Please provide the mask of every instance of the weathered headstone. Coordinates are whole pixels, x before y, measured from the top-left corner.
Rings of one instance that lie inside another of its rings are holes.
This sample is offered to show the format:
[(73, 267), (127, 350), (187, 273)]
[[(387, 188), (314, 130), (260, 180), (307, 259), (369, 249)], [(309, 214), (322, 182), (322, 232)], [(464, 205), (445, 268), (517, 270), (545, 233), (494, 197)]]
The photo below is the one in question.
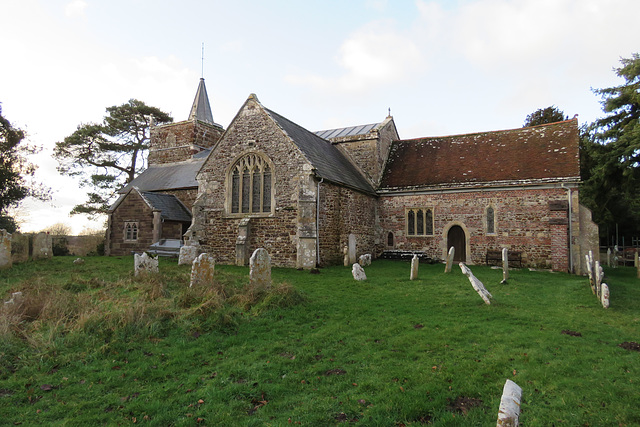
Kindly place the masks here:
[(343, 261), (345, 267), (347, 267), (350, 265), (349, 262), (348, 247), (346, 246), (344, 246), (343, 253), (344, 256)]
[(609, 308), (610, 302), (610, 296), (608, 284), (604, 283), (602, 284), (601, 285), (601, 302), (603, 307), (605, 308)]
[(452, 245), (449, 250), (448, 255), (446, 260), (445, 273), (447, 273), (451, 272), (453, 261), (455, 254), (455, 249)]
[(636, 250), (636, 252), (634, 252), (634, 267), (638, 268), (640, 264), (639, 263), (639, 254)]
[(238, 231), (238, 235), (236, 239), (236, 266), (247, 266), (247, 258), (249, 253), (250, 231), (250, 218), (244, 218), (240, 220)]
[(417, 255), (418, 254), (414, 254), (411, 261), (411, 265), (410, 280), (416, 280), (418, 277), (419, 259)]
[(502, 265), (503, 273), (503, 279), (501, 283), (505, 284), (509, 278), (508, 254), (508, 249), (503, 247), (502, 252), (502, 261), (503, 267)]
[(27, 262), (29, 259), (29, 235), (26, 235), (19, 232), (13, 232), (11, 239), (12, 240), (11, 247), (12, 260), (14, 264)]
[(12, 265), (12, 252), (11, 254), (12, 241), (11, 234), (4, 229), (0, 229), (0, 269), (6, 268), (10, 268)]
[(371, 254), (364, 254), (359, 257), (359, 264), (363, 267), (365, 267), (371, 265), (371, 258), (372, 258)]
[(41, 232), (36, 234), (33, 238), (33, 251), (32, 258), (35, 260), (44, 259), (48, 259), (52, 258), (53, 254), (52, 245), (52, 238), (50, 234), (43, 232)]
[(611, 248), (608, 248), (607, 251), (607, 266), (610, 267), (611, 267), (611, 259), (612, 255)]
[(208, 285), (212, 285), (214, 276), (215, 263), (214, 259), (204, 252), (192, 261), (192, 267), (190, 279), (190, 287), (202, 285), (206, 286)]
[(141, 255), (138, 254), (134, 254), (134, 276), (144, 275), (150, 273), (158, 273), (158, 257), (154, 257), (149, 256), (146, 252)]
[(255, 250), (250, 258), (250, 281), (254, 286), (268, 288), (271, 286), (271, 258), (266, 249), (262, 248), (259, 248)]
[(348, 246), (349, 264), (352, 264), (357, 262), (356, 250), (357, 250), (356, 240), (356, 236), (353, 234), (349, 234), (348, 241)]
[(462, 261), (459, 265), (463, 273), (468, 277), (470, 282), (472, 286), (484, 301), (488, 305), (490, 305), (490, 299), (492, 296), (479, 279), (476, 278), (471, 271)]
[(192, 264), (198, 255), (198, 247), (194, 245), (185, 245), (180, 248), (178, 263), (180, 265), (188, 265)]
[(361, 265), (357, 263), (354, 263), (352, 267), (352, 274), (354, 279), (358, 281), (363, 281), (367, 279), (365, 272)]
[(600, 265), (599, 261), (595, 261), (594, 264), (595, 286), (596, 284), (596, 294), (600, 299), (601, 295), (601, 285), (604, 278), (604, 273), (603, 269)]
[(497, 421), (497, 427), (517, 427), (519, 424), (519, 420), (521, 401), (522, 389), (514, 382), (507, 379), (503, 389), (503, 392), (500, 403)]

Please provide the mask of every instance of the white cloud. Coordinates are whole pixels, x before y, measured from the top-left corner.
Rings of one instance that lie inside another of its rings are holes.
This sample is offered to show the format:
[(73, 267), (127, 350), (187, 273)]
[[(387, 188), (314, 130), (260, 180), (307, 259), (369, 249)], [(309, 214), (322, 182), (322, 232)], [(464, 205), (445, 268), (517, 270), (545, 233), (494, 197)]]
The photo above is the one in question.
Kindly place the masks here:
[(332, 78), (311, 73), (304, 75), (289, 75), (285, 78), (290, 83), (309, 86), (319, 90), (336, 89), (346, 92), (356, 92), (369, 91), (381, 85), (386, 85), (401, 81), (412, 75), (424, 66), (424, 61), (420, 50), (410, 36), (394, 31), (392, 22), (382, 21), (370, 23), (353, 33), (341, 44), (336, 60), (342, 71), (340, 76)]
[(65, 15), (70, 18), (83, 18), (84, 14), (87, 4), (84, 0), (73, 0), (65, 5)]

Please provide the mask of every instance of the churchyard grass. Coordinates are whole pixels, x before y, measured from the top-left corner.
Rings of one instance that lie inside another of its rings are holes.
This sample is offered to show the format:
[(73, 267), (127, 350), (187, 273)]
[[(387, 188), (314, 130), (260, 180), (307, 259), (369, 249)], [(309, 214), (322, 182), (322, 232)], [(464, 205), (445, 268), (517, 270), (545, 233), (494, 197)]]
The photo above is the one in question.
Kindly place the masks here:
[(502, 271), (476, 265), (470, 268), (494, 296), (491, 306), (484, 303), (457, 266), (447, 275), (443, 265), (420, 265), (419, 280), (409, 281), (409, 262), (375, 261), (366, 270), (368, 281), (355, 282), (348, 267), (328, 267), (316, 274), (292, 269), (273, 268), (274, 291), (262, 295), (248, 286), (248, 268), (216, 265), (217, 291), (188, 288), (190, 269), (172, 260), (160, 260), (160, 275), (133, 278), (133, 257), (87, 258), (84, 265), (72, 265), (72, 257), (57, 257), (52, 260), (26, 263), (0, 272), (0, 294), (6, 301), (12, 291), (22, 290), (30, 301), (30, 316), (9, 319), (5, 308), (0, 326), (0, 420), (10, 425), (126, 425), (135, 423), (155, 425), (261, 425), (472, 426), (495, 425), (504, 380), (511, 379), (523, 387), (521, 423), (529, 426), (640, 425), (640, 352), (618, 347), (622, 342), (640, 342), (640, 282), (632, 268), (606, 269), (612, 305), (605, 311), (592, 294), (586, 278), (559, 273), (512, 270), (507, 285), (501, 285)]

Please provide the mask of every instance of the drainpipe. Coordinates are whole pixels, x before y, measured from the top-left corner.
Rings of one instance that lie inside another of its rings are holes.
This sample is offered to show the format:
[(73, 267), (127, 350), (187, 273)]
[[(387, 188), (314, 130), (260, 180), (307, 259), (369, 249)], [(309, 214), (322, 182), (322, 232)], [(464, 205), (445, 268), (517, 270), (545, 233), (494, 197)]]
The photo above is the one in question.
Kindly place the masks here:
[(323, 182), (324, 178), (321, 178), (317, 185), (316, 206), (316, 237), (317, 265), (315, 266), (320, 267), (320, 244), (319, 239), (320, 229), (319, 225), (320, 213), (320, 184)]
[(572, 232), (572, 191), (570, 187), (565, 187), (564, 182), (560, 187), (566, 188), (568, 192), (568, 208), (569, 212), (568, 217), (569, 251), (569, 269), (570, 273), (574, 273), (573, 258)]

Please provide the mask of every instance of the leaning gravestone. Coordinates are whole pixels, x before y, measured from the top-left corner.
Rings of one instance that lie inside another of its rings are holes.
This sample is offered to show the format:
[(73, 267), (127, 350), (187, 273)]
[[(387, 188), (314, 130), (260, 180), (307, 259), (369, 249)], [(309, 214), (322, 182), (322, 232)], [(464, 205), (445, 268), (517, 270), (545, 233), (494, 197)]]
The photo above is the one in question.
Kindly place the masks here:
[(265, 248), (259, 248), (255, 250), (250, 258), (250, 281), (255, 286), (263, 288), (269, 288), (271, 285), (271, 258)]
[(499, 410), (497, 421), (497, 427), (517, 427), (519, 424), (519, 420), (521, 401), (522, 389), (514, 382), (507, 379), (503, 389), (503, 393), (500, 401)]
[(43, 259), (48, 259), (52, 258), (53, 254), (52, 243), (52, 238), (50, 234), (44, 232), (40, 232), (35, 235), (33, 239), (33, 252), (32, 257), (34, 260)]
[(372, 258), (371, 254), (364, 254), (359, 257), (359, 264), (363, 267), (371, 265), (371, 258)]
[(349, 259), (348, 248), (346, 245), (343, 250), (343, 256), (344, 254), (343, 263), (346, 268), (347, 267), (349, 266)]
[(488, 306), (491, 304), (490, 299), (493, 296), (486, 289), (482, 282), (474, 276), (470, 269), (462, 262), (459, 265), (463, 273), (468, 277), (470, 282), (472, 286)]
[(411, 265), (410, 280), (414, 280), (418, 278), (419, 259), (416, 253), (414, 255), (411, 261)]
[(207, 254), (203, 253), (193, 260), (190, 281), (190, 287), (202, 285), (213, 285), (213, 281), (215, 265), (214, 259)]
[(12, 245), (11, 234), (4, 229), (0, 229), (0, 269), (6, 268), (10, 268), (12, 265), (12, 258), (11, 247)]
[(452, 246), (449, 250), (446, 262), (445, 270), (445, 274), (451, 272), (453, 261), (455, 254), (455, 248)]
[(197, 256), (198, 248), (194, 245), (185, 245), (180, 248), (179, 256), (178, 265), (192, 265)]
[(158, 273), (158, 258), (151, 257), (146, 252), (141, 255), (134, 254), (134, 276), (144, 275), (150, 273)]
[(503, 279), (501, 283), (505, 284), (507, 281), (509, 277), (508, 256), (508, 250), (507, 248), (503, 248), (502, 253), (503, 273)]
[(358, 281), (363, 281), (367, 279), (365, 272), (361, 265), (357, 263), (354, 263), (352, 267), (352, 274), (354, 279)]

